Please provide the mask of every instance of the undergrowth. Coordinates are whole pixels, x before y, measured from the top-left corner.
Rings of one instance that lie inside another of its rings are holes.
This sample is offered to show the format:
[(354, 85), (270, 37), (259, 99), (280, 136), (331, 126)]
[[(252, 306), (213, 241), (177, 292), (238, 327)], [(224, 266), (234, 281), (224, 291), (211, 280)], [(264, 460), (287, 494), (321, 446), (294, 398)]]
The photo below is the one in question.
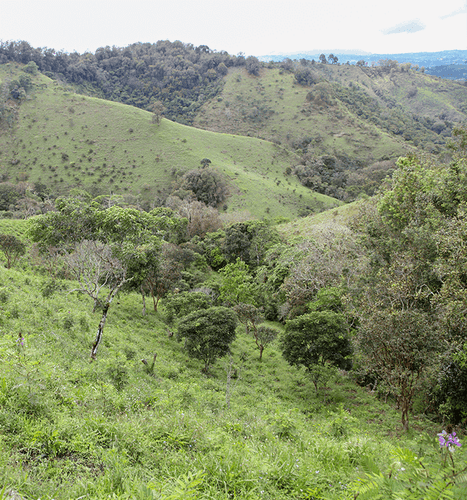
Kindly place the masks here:
[[(456, 450), (453, 463), (443, 455), (435, 436), (442, 429), (417, 415), (412, 430), (405, 434), (399, 426), (399, 413), (363, 388), (357, 387), (345, 373), (336, 374), (317, 395), (305, 372), (288, 367), (274, 343), (266, 350), (261, 364), (252, 339), (240, 328), (230, 356), (217, 361), (208, 375), (202, 373), (200, 361), (189, 358), (174, 337), (168, 337), (162, 311), (142, 316), (140, 298), (137, 294), (121, 294), (111, 308), (97, 361), (90, 364), (89, 351), (100, 316), (92, 313), (91, 299), (69, 292), (69, 282), (43, 292), (50, 278), (26, 271), (0, 269), (0, 472), (3, 499), (15, 494), (26, 499), (233, 499), (332, 499), (379, 498), (459, 498), (467, 460), (464, 446)], [(151, 360), (156, 353), (157, 359), (151, 371), (141, 360)], [(444, 496), (432, 496), (439, 490)]]

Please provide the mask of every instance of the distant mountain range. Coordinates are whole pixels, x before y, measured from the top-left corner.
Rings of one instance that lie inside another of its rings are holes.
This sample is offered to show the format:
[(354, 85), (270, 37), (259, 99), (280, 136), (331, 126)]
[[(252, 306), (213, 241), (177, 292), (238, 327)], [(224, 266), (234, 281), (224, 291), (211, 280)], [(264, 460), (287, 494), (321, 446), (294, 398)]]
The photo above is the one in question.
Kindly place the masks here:
[[(440, 66), (467, 64), (467, 50), (450, 50), (435, 52), (400, 53), (396, 54), (350, 53), (344, 50), (335, 50), (333, 51), (308, 51), (276, 55), (269, 55), (259, 56), (258, 59), (266, 62), (271, 61), (278, 62), (287, 58), (299, 60), (300, 59), (314, 60), (318, 61), (320, 54), (324, 53), (327, 56), (331, 53), (338, 58), (340, 63), (347, 63), (354, 64), (358, 61), (362, 60), (370, 66), (372, 62), (376, 63), (382, 59), (387, 59), (396, 60), (400, 63), (409, 62), (415, 65), (424, 66), (431, 75), (436, 73), (431, 73), (431, 69)], [(453, 77), (448, 75), (443, 77), (452, 79)], [(463, 77), (454, 77), (454, 79)]]

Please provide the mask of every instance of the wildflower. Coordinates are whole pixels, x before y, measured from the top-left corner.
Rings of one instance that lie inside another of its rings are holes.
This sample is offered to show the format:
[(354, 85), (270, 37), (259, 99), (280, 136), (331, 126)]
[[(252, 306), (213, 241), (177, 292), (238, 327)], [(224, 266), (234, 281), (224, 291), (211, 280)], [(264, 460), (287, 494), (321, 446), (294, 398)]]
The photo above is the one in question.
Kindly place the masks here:
[(455, 451), (455, 446), (459, 447), (462, 445), (461, 444), (456, 436), (456, 435), (455, 431), (449, 434), (444, 430), (440, 433), (438, 433), (439, 444), (441, 448), (445, 447), (446, 448), (451, 452)]
[(23, 338), (21, 331), (18, 335), (17, 344), (18, 348), (24, 347), (24, 336)]

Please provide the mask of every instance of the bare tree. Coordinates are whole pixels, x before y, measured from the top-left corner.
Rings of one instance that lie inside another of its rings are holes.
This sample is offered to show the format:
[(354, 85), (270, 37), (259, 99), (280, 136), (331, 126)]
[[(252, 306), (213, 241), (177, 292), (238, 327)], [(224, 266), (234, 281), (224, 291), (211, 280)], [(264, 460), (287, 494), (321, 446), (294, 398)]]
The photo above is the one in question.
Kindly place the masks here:
[(99, 304), (99, 295), (102, 289), (106, 287), (113, 288), (115, 283), (119, 283), (125, 279), (126, 272), (120, 260), (112, 255), (112, 250), (110, 246), (98, 241), (88, 240), (84, 240), (76, 245), (72, 251), (67, 251), (64, 256), (64, 260), (68, 267), (69, 271), (75, 280), (79, 282), (79, 287), (70, 291), (79, 291), (88, 295), (94, 300), (93, 312), (95, 312)]

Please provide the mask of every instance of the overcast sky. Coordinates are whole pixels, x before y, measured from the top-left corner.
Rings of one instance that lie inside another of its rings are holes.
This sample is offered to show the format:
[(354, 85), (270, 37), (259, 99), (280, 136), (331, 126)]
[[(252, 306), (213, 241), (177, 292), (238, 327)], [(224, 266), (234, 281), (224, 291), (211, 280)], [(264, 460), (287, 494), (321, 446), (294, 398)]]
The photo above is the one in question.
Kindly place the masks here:
[(98, 47), (115, 45), (120, 47), (137, 42), (155, 42), (159, 40), (180, 41), (196, 45), (206, 45), (218, 51), (225, 50), (231, 54), (243, 53), (256, 56), (299, 51), (331, 51), (345, 50), (378, 53), (428, 52), (455, 49), (467, 50), (467, 0), (394, 0), (386, 1), (364, 0), (156, 0), (149, 1), (137, 0), (0, 0), (0, 40), (25, 40), (35, 47), (47, 47), (68, 52), (94, 52)]

